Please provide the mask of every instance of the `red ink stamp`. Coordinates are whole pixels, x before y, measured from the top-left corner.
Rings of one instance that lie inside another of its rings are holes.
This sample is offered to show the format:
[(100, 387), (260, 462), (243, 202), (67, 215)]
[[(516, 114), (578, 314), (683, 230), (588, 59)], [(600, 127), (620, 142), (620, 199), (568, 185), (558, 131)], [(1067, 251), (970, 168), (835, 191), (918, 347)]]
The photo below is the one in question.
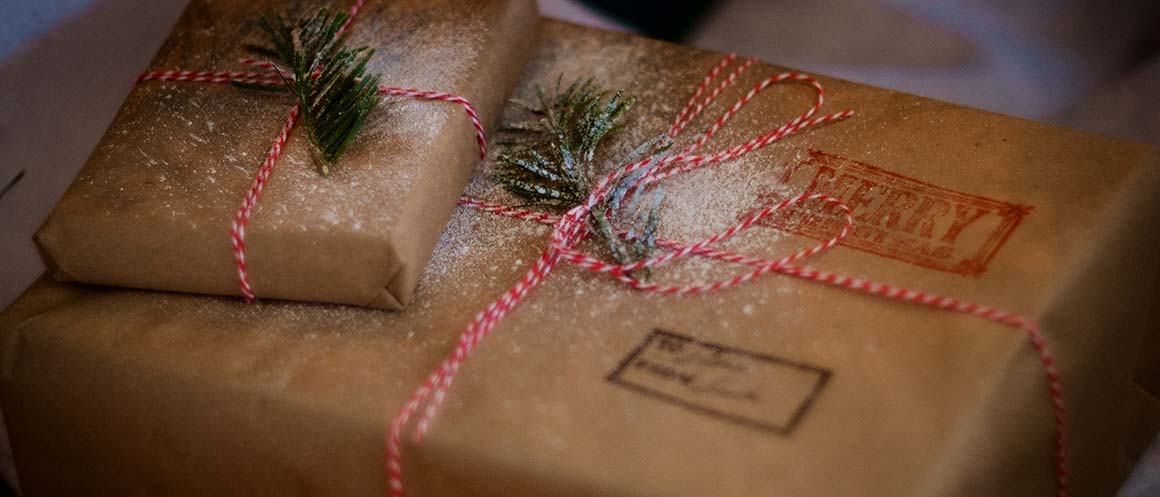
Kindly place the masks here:
[[(875, 166), (811, 149), (808, 159), (786, 166), (781, 173), (780, 183), (815, 193), (823, 193), (842, 200), (852, 209), (854, 219), (853, 230), (841, 245), (929, 268), (967, 276), (981, 275), (997, 252), (1032, 207), (955, 191), (894, 173)], [(841, 229), (845, 219), (835, 205), (816, 202), (786, 209), (762, 221), (762, 225), (819, 240), (830, 239)], [(769, 193), (760, 195), (762, 205), (780, 201), (784, 195)]]

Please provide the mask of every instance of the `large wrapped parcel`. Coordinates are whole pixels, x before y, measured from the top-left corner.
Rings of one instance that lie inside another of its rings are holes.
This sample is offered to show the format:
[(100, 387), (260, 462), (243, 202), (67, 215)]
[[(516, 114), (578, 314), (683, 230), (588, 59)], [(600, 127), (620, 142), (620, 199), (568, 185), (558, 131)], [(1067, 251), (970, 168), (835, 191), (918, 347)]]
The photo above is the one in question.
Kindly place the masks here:
[[(563, 264), (507, 316), (467, 361), (421, 443), (405, 438), (403, 463), (408, 495), (445, 497), (576, 496), (1050, 497), (1056, 494), (1054, 417), (1043, 365), (1026, 333), (978, 317), (882, 298), (784, 275), (769, 275), (731, 289), (701, 295), (667, 296), (631, 290), (613, 279)], [(249, 306), (234, 299), (101, 288), (41, 280), (1, 316), (0, 394), (26, 496), (107, 495), (380, 496), (388, 492), (384, 445), (387, 424), (420, 381), (439, 364), (473, 316), (515, 283), (548, 244), (550, 226), (464, 207), (452, 214), (409, 306), (400, 312), (268, 301)], [(828, 109), (854, 108), (852, 118), (804, 131), (741, 159), (667, 180), (661, 209), (663, 238), (690, 242), (726, 228), (762, 205), (811, 189), (838, 197), (853, 208), (854, 232), (841, 246), (804, 262), (816, 268), (999, 307), (1038, 323), (1061, 374), (1067, 418), (1071, 496), (1112, 496), (1160, 424), (1156, 385), (1142, 381), (1160, 362), (1148, 309), (1155, 301), (1157, 228), (1160, 224), (1160, 150), (1143, 145), (1107, 139), (824, 77)], [(607, 154), (613, 157), (664, 131), (720, 55), (550, 21), (542, 26), (540, 47), (514, 94), (523, 101), (535, 99), (536, 87), (590, 77), (639, 98)], [(718, 247), (754, 257), (779, 258), (832, 236), (832, 225), (817, 207), (804, 204)], [(703, 147), (709, 153), (741, 142), (799, 114), (814, 98), (809, 85), (785, 84), (764, 91)], [(689, 284), (735, 274), (739, 268), (693, 257), (654, 269), (651, 281)], [(758, 63), (689, 127), (696, 137), (752, 84), (780, 70)], [(520, 204), (493, 182), (494, 160), (488, 160), (467, 189), (468, 194), (507, 206)], [(524, 118), (519, 106), (510, 105), (504, 118), (509, 124)]]
[[(139, 81), (88, 162), (37, 235), (37, 242), (56, 279), (117, 286), (222, 295), (241, 293), (230, 233), (231, 223), (295, 100), (288, 95), (208, 82)], [(480, 157), (472, 123), (458, 104), (387, 97), (370, 113), (366, 125), (327, 177), (320, 175), (302, 125), (293, 130), (245, 232), (247, 273), (257, 297), (340, 303), (396, 309), (406, 305), (440, 232)], [(375, 48), (370, 67), (385, 86), (444, 92), (464, 97), (474, 105), (486, 129), (494, 126), (528, 56), (535, 31), (535, 5), (523, 0), (448, 2), (418, 0), (405, 2), (368, 1), (350, 24), (348, 45)], [(256, 56), (251, 47), (268, 44), (257, 21), (268, 13), (304, 18), (325, 5), (340, 10), (346, 7), (325, 2), (213, 1), (194, 0), (151, 64), (151, 70), (255, 71), (238, 60)]]

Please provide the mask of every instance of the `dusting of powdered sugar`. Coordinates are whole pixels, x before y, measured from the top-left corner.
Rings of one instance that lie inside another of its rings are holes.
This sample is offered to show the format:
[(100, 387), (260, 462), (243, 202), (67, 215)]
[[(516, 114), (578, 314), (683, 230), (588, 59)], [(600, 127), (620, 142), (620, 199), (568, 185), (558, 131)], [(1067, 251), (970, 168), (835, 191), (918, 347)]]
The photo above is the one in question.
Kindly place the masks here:
[[(292, 101), (287, 95), (209, 83), (145, 82), (138, 84), (69, 193), (104, 217), (122, 222), (164, 222), (165, 229), (183, 231), (207, 229), (202, 225), (215, 221), (226, 227), (252, 181), (272, 140), (287, 117)], [(321, 177), (301, 123), (295, 128), (256, 208), (250, 232), (346, 231), (381, 236), (393, 233), (417, 183), (446, 180), (432, 143), (462, 119), (462, 109), (454, 105), (387, 96), (371, 113), (365, 126), (329, 177)], [(488, 37), (486, 19), (496, 13), (470, 8), (407, 2), (368, 6), (359, 16), (350, 44), (375, 47), (370, 69), (381, 73), (382, 85), (457, 91), (471, 84)], [(254, 22), (227, 29), (205, 19), (187, 20), (165, 44), (155, 64), (186, 69), (230, 69), (247, 53), (244, 45), (265, 43)], [(222, 19), (256, 19), (265, 8), (242, 4), (214, 5), (223, 12)], [(315, 7), (295, 4), (287, 15), (296, 16)]]
[(730, 162), (717, 165), (711, 168), (691, 172), (666, 180), (663, 184), (665, 195), (660, 212), (664, 223), (660, 227), (661, 235), (672, 240), (695, 242), (719, 233), (737, 224), (743, 216), (759, 207), (758, 203), (759, 197), (778, 185), (771, 184), (770, 175), (764, 170), (768, 165), (759, 157), (748, 156)]
[[(496, 215), (465, 208), (459, 208), (448, 223), (435, 247), (433, 254), (427, 266), (420, 286), (454, 284), (465, 279), (492, 279), (502, 276), (506, 277), (520, 273), (531, 263), (538, 248), (546, 246), (551, 227), (543, 224)], [(486, 190), (485, 195), (503, 196), (502, 190), (496, 187), (482, 174), (477, 174), (469, 190)], [(475, 275), (464, 275), (466, 268), (473, 266), (473, 261), (491, 261), (480, 266)], [(526, 252), (522, 254), (515, 247), (523, 248)]]
[[(597, 83), (609, 88), (622, 88), (638, 100), (626, 117), (627, 127), (607, 141), (596, 158), (608, 171), (623, 164), (617, 160), (641, 144), (665, 131), (696, 83), (718, 57), (711, 54), (702, 57), (704, 68), (691, 64), (673, 65), (647, 45), (628, 43), (622, 45), (592, 36), (570, 40), (560, 45), (548, 44), (539, 58), (529, 65), (523, 82), (514, 93), (518, 99), (532, 101), (537, 83), (551, 91), (558, 77), (564, 86), (577, 78), (592, 76)], [(694, 243), (732, 227), (758, 209), (800, 192), (778, 181), (785, 164), (803, 160), (807, 153), (802, 146), (782, 147), (775, 146), (743, 157), (664, 180), (664, 199), (660, 207), (660, 236), (681, 243)], [(547, 245), (550, 228), (536, 223), (462, 209), (444, 230), (421, 285), (456, 284), (468, 259), (505, 260), (512, 247), (532, 245), (533, 256)], [(702, 150), (706, 152), (718, 151), (741, 142), (792, 117), (795, 102), (778, 102), (775, 96), (758, 109), (745, 109)], [(658, 283), (676, 285), (706, 283), (730, 277), (749, 268), (689, 256), (658, 269), (653, 274)], [(801, 249), (801, 243), (783, 244), (786, 232), (759, 225), (717, 245), (724, 249), (755, 257), (777, 258)], [(466, 191), (469, 195), (506, 205), (520, 205), (518, 201), (488, 179), (495, 166), (495, 157), (504, 151), (504, 144), (495, 148)], [(764, 75), (751, 75), (695, 121), (673, 150), (678, 150), (692, 142), (739, 96), (738, 92)], [(578, 293), (607, 293), (607, 277), (571, 270), (570, 282)], [(513, 283), (532, 261), (527, 255), (514, 262), (490, 264), (486, 273), (468, 277), (492, 279), (495, 274), (508, 274)], [(508, 105), (503, 118), (506, 124), (527, 118), (518, 106)], [(598, 257), (606, 256), (602, 246), (588, 241), (579, 248)]]
[[(141, 292), (141, 300), (150, 304), (154, 316), (166, 316), (199, 333), (185, 333), (183, 346), (202, 339), (208, 351), (242, 337), (245, 346), (267, 354), (275, 372), (296, 370), (279, 360), (308, 361), (325, 366), (332, 360), (352, 381), (324, 385), (328, 395), (348, 390), (364, 397), (369, 383), (380, 389), (386, 375), (387, 384), (402, 391), (412, 386), (409, 374), (383, 375), (398, 364), (422, 370), (452, 347), (455, 337), (476, 312), (519, 280), (549, 243), (550, 227), (540, 224), (459, 207), (443, 231), (410, 306), (397, 313), (342, 306), (266, 302), (250, 306), (238, 301)], [(788, 278), (771, 277), (746, 286), (746, 291), (726, 291), (707, 295), (675, 297), (633, 291), (607, 277), (562, 264), (505, 320), (503, 338), (494, 339), (488, 353), (535, 361), (531, 354), (566, 363), (555, 370), (567, 372), (567, 360), (602, 361), (606, 371), (623, 359), (624, 350), (606, 351), (628, 332), (634, 345), (650, 329), (672, 325), (679, 332), (712, 333), (716, 340), (732, 343), (757, 340), (790, 354), (807, 353), (786, 333), (772, 333), (771, 317), (794, 316), (783, 300), (798, 295), (803, 284)], [(663, 236), (682, 242), (693, 242), (731, 226), (750, 211), (798, 192), (780, 183), (777, 176), (785, 164), (805, 160), (804, 146), (774, 147), (716, 167), (664, 181), (666, 199), (661, 208)], [(685, 76), (649, 77), (667, 60), (650, 55), (638, 70), (632, 67), (640, 53), (617, 46), (588, 46), (597, 35), (585, 31), (584, 36), (548, 39), (546, 48), (518, 92), (526, 96), (535, 82), (553, 81), (562, 68), (581, 75), (584, 68), (571, 61), (575, 57), (626, 85), (642, 90), (640, 103), (634, 111), (632, 125), (609, 145), (613, 156), (663, 130), (687, 96), (686, 84), (704, 69), (671, 64)], [(774, 258), (813, 243), (761, 225), (720, 246), (750, 256)], [(656, 281), (667, 284), (702, 283), (730, 276), (749, 269), (693, 257), (656, 270)], [(502, 147), (494, 147), (490, 160), (476, 172), (467, 190), (470, 195), (506, 205), (519, 203), (487, 177)], [(725, 131), (713, 147), (737, 143), (741, 134), (769, 127), (760, 112), (738, 117), (736, 133)], [(286, 204), (309, 203), (334, 193), (311, 188), (310, 176), (290, 179), (302, 189), (303, 197), (287, 197)], [(203, 137), (229, 127), (228, 121), (214, 117), (214, 124), (192, 132)], [(343, 210), (321, 212), (322, 222), (343, 222)], [(234, 168), (230, 160), (217, 166), (218, 184)], [(586, 242), (579, 249), (601, 256), (603, 247)], [(428, 125), (420, 120), (409, 124), (420, 137)], [(288, 167), (311, 170), (306, 156)], [(637, 412), (627, 407), (624, 415), (634, 423)], [(357, 181), (386, 178), (360, 173)], [(387, 112), (409, 112), (402, 103)], [(240, 163), (252, 163), (254, 157), (236, 157)], [(337, 181), (353, 181), (338, 170)], [(411, 180), (399, 176), (399, 189)], [(788, 327), (787, 333), (809, 327)]]
[[(465, 9), (428, 8), (415, 11), (400, 11), (389, 5), (374, 21), (360, 25), (360, 30), (354, 33), (355, 39), (377, 40), (376, 57), (370, 69), (381, 74), (383, 86), (412, 87), (449, 91), (461, 87), (470, 79), (480, 63), (480, 49), (483, 44), (487, 27), (484, 20)], [(397, 6), (403, 10), (407, 6)]]

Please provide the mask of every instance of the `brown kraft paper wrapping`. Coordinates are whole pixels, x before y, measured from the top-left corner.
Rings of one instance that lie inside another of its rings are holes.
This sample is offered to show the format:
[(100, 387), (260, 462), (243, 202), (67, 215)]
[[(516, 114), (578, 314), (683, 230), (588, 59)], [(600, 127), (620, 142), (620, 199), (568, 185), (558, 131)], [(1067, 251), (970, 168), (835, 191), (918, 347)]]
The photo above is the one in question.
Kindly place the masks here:
[[(775, 275), (726, 291), (699, 296), (669, 297), (635, 292), (605, 277), (562, 266), (514, 310), (466, 363), (424, 442), (404, 447), (410, 496), (656, 496), (1026, 497), (1055, 495), (1051, 411), (1042, 366), (1024, 334), (979, 318), (895, 302)], [(246, 306), (233, 299), (89, 288), (41, 280), (0, 317), (3, 374), (0, 392), (25, 495), (386, 495), (383, 433), (411, 391), (447, 354), (470, 317), (515, 282), (548, 243), (549, 227), (461, 208), (454, 213), (419, 284), (413, 305), (400, 312), (274, 302)], [(1070, 421), (1072, 496), (1112, 496), (1160, 423), (1160, 404), (1132, 375), (1157, 368), (1158, 354), (1141, 353), (1149, 319), (1138, 310), (1154, 302), (1156, 228), (1160, 211), (1160, 153), (1155, 148), (1088, 135), (824, 77), (829, 109), (855, 108), (857, 117), (791, 137), (741, 160), (668, 181), (662, 235), (690, 242), (730, 224), (772, 197), (799, 192), (817, 180), (855, 208), (855, 217), (875, 212), (893, 195), (897, 222), (884, 210), (876, 232), (868, 216), (857, 223), (862, 235), (809, 263), (820, 268), (999, 306), (1041, 322), (1062, 372)], [(618, 152), (662, 131), (720, 55), (548, 21), (515, 95), (528, 98), (536, 83), (589, 76), (640, 96), (626, 129), (608, 149)], [(783, 122), (809, 105), (809, 87), (782, 84), (766, 91), (707, 147), (726, 147)], [(748, 255), (774, 257), (813, 244), (811, 223), (783, 221), (749, 231), (726, 248)], [(696, 282), (737, 270), (691, 259), (655, 270), (657, 281)], [(713, 118), (745, 88), (776, 70), (759, 64), (708, 113)], [(487, 179), (485, 166), (467, 192), (497, 202), (515, 203)]]
[[(240, 296), (230, 232), (231, 221), (292, 105), (292, 97), (213, 83), (147, 81), (137, 84), (89, 160), (36, 237), (44, 259), (57, 279), (139, 288)], [(296, 128), (265, 190), (247, 230), (247, 262), (251, 283), (258, 297), (341, 303), (391, 309), (405, 307), (441, 230), (480, 156), (474, 130), (462, 107), (452, 103), (386, 98), (370, 115), (366, 125), (329, 177), (322, 177), (312, 160), (303, 125)], [(411, 0), (367, 3), (351, 25), (349, 45), (375, 47), (372, 70), (381, 74), (383, 85), (454, 93), (472, 101), (488, 130), (494, 125), (528, 55), (536, 27), (536, 6), (529, 0), (485, 0), (463, 1)], [(345, 10), (346, 2), (192, 1), (149, 68), (159, 69), (247, 70), (237, 59), (254, 55), (243, 46), (265, 42), (255, 21), (264, 13), (284, 10), (294, 17), (326, 5)]]

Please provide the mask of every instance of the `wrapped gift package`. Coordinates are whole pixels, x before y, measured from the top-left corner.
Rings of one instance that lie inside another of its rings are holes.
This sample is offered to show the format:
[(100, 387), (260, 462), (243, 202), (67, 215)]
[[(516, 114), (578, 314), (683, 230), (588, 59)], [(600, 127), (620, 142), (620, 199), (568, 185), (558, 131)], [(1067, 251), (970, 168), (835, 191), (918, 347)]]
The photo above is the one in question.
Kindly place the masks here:
[[(231, 222), (294, 102), (290, 96), (211, 82), (139, 81), (91, 157), (36, 237), (47, 266), (58, 280), (205, 294), (238, 295), (240, 291), (230, 234)], [(254, 294), (260, 297), (397, 308), (407, 303), (442, 228), (480, 156), (472, 124), (458, 104), (387, 98), (369, 114), (366, 125), (328, 177), (318, 173), (304, 129), (294, 129), (246, 230), (246, 263)], [(403, 2), (367, 2), (349, 27), (350, 45), (375, 48), (370, 70), (381, 74), (382, 85), (453, 93), (473, 102), (486, 128), (494, 125), (528, 55), (536, 22), (534, 2), (518, 0), (443, 2), (418, 0)], [(257, 20), (268, 12), (304, 16), (328, 2), (192, 1), (150, 66), (152, 70), (251, 71), (239, 59), (256, 56), (249, 47), (265, 43)]]
[[(606, 276), (563, 263), (510, 312), (463, 366), (424, 439), (404, 438), (402, 466), (409, 496), (665, 496), (1024, 497), (1056, 495), (1055, 418), (1042, 360), (1025, 332), (989, 320), (775, 273), (713, 294), (672, 296), (635, 291)], [(387, 425), (418, 384), (446, 357), (470, 319), (515, 283), (548, 245), (551, 226), (461, 206), (445, 225), (408, 308), (397, 311), (273, 301), (245, 304), (233, 298), (93, 287), (41, 279), (0, 317), (0, 392), (25, 495), (283, 495), (372, 496), (388, 493), (384, 443)], [(1064, 386), (1070, 496), (1112, 496), (1160, 424), (1160, 402), (1139, 378), (1160, 362), (1146, 309), (1155, 302), (1157, 228), (1160, 224), (1160, 151), (1144, 145), (1108, 139), (857, 84), (822, 77), (828, 110), (853, 108), (855, 116), (798, 133), (739, 159), (665, 180), (660, 231), (667, 240), (694, 241), (723, 230), (762, 206), (809, 190), (837, 197), (852, 209), (853, 231), (838, 247), (803, 262), (820, 269), (1002, 308), (1039, 324)], [(549, 21), (514, 95), (533, 100), (537, 87), (589, 77), (637, 97), (622, 130), (602, 152), (609, 163), (664, 130), (721, 55)], [(754, 257), (777, 258), (816, 244), (841, 227), (824, 205), (801, 203), (763, 221), (720, 247)], [(803, 84), (780, 84), (766, 89), (703, 146), (707, 153), (726, 149), (787, 121), (810, 105), (814, 90)], [(653, 269), (650, 279), (675, 284), (720, 280), (744, 269), (695, 256)], [(752, 85), (781, 69), (758, 63), (689, 126), (695, 138)], [(493, 180), (495, 149), (467, 186), (467, 195), (504, 205), (520, 205)], [(518, 105), (508, 105), (503, 120), (511, 124), (524, 118)], [(379, 259), (358, 260), (359, 266), (378, 272)]]

